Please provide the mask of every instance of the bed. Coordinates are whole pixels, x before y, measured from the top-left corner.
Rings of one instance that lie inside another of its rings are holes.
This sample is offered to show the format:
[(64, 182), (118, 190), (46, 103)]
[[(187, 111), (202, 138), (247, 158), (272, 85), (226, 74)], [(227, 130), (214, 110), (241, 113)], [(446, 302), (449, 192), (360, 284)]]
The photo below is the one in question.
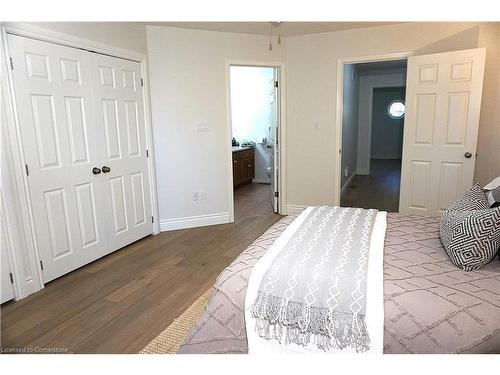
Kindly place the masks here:
[[(453, 265), (441, 244), (438, 231), (440, 218), (388, 213), (384, 252), (384, 337), (383, 352), (388, 354), (429, 353), (500, 353), (500, 261), (494, 259), (481, 270), (465, 272)], [(219, 276), (215, 284), (206, 310), (189, 332), (184, 343), (178, 353), (248, 353), (248, 347), (244, 316), (244, 303), (249, 277), (254, 265), (301, 212), (295, 212), (276, 223), (243, 252)]]

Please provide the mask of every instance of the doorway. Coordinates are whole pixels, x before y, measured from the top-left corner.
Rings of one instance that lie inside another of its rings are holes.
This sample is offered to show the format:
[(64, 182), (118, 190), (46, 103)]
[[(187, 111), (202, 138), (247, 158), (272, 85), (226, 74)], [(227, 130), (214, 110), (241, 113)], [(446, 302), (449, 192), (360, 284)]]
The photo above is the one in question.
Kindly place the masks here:
[[(365, 153), (364, 159), (357, 151), (354, 157), (352, 150), (371, 143), (371, 133), (362, 130), (363, 116), (371, 118), (372, 110), (355, 112), (345, 101), (359, 94), (364, 86), (361, 79), (356, 85), (356, 80), (361, 74), (355, 69), (365, 66), (404, 62), (408, 64), (404, 72), (407, 76), (406, 83), (403, 150), (400, 185), (399, 212), (405, 214), (414, 214), (434, 216), (439, 215), (455, 200), (472, 185), (473, 181), (481, 99), (485, 59), (485, 48), (472, 49), (413, 56), (407, 52), (374, 56), (339, 59), (337, 66), (337, 102), (336, 119), (338, 126), (336, 132), (335, 147), (340, 157), (335, 158), (337, 170), (334, 197), (335, 204), (342, 204), (341, 196), (357, 175), (370, 173), (370, 153)], [(392, 82), (385, 87), (405, 85)], [(348, 126), (348, 121), (356, 126)], [(357, 170), (351, 169), (354, 164)], [(348, 159), (346, 153), (352, 155)]]
[(280, 109), (279, 86), (279, 67), (230, 65), (229, 71), (232, 170), (233, 195), (234, 203), (234, 219), (238, 221), (246, 217), (271, 215), (278, 212), (278, 160), (279, 115)]
[(399, 208), (399, 198), (405, 109), (406, 77), (406, 59), (392, 61), (351, 64), (345, 64), (344, 69), (342, 139), (342, 149), (341, 162), (342, 168), (340, 205), (350, 207), (375, 208), (390, 212), (397, 212)]

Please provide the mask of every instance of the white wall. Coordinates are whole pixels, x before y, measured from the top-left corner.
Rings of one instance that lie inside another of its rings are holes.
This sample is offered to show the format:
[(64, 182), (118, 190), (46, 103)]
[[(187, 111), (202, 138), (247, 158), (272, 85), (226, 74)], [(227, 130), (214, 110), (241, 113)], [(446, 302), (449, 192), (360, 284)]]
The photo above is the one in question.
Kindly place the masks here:
[(359, 75), (355, 66), (351, 64), (345, 64), (344, 69), (343, 94), (344, 105), (343, 106), (343, 120), (342, 139), (341, 182), (341, 186), (345, 189), (350, 178), (356, 174), (357, 166), (358, 132), (358, 118), (359, 96)]
[(240, 144), (243, 141), (250, 141), (255, 142), (255, 177), (254, 181), (262, 183), (270, 183), (270, 178), (267, 174), (267, 168), (269, 165), (269, 149), (266, 148), (270, 125), (272, 120), (273, 100), (273, 91), (274, 69), (270, 67), (255, 67), (233, 66), (230, 69), (231, 105), (231, 113), (232, 135)]
[(393, 87), (406, 85), (406, 71), (402, 69), (387, 69), (389, 70), (369, 71), (365, 71), (360, 75), (359, 92), (359, 111), (358, 115), (359, 121), (358, 139), (357, 160), (357, 166), (358, 174), (365, 175), (369, 174), (370, 170), (370, 157), (371, 127), (373, 93), (373, 89), (377, 87)]
[(476, 161), (475, 176), (475, 180), (483, 185), (488, 183), (496, 176), (500, 176), (500, 70), (500, 22), (481, 24), (478, 39), (478, 45), (487, 47), (485, 67), (485, 71), (480, 119), (480, 124), (477, 151), (478, 155)]
[[(272, 52), (267, 51), (268, 37), (149, 26), (147, 35), (143, 23), (66, 23), (40, 24), (53, 30), (143, 53), (153, 47), (149, 55), (154, 113), (155, 138), (158, 163), (160, 217), (165, 221), (181, 219), (187, 216), (226, 214), (228, 209), (224, 197), (230, 186), (223, 181), (228, 178), (227, 157), (223, 146), (228, 140), (223, 128), (227, 124), (224, 62), (226, 58), (250, 60), (275, 60), (287, 63), (287, 127), (287, 167), (288, 205), (332, 203), (336, 171), (334, 165), (337, 151), (332, 146), (336, 127), (335, 118), (337, 59), (341, 58), (397, 52), (431, 53), (487, 46), (486, 68), (482, 103), (475, 177), (478, 182), (485, 183), (500, 173), (500, 121), (499, 116), (500, 88), (499, 73), (500, 46), (500, 23), (413, 23), (284, 38), (281, 48), (275, 44)], [(205, 188), (209, 194), (207, 200), (194, 204), (190, 199), (191, 190)], [(209, 121), (212, 127), (209, 133), (197, 133), (193, 130), (198, 121)], [(320, 129), (312, 129), (313, 120), (319, 120)]]
[[(493, 177), (499, 164), (494, 161), (498, 160), (500, 145), (500, 137), (492, 137), (491, 134), (499, 134), (498, 108), (499, 96), (498, 44), (499, 40), (498, 24), (452, 23), (409, 23), (400, 25), (300, 36), (287, 38), (286, 44), (287, 76), (287, 173), (288, 205), (329, 204), (334, 202), (334, 186), (337, 172), (335, 166), (338, 151), (332, 147), (337, 125), (335, 121), (336, 115), (337, 59), (342, 58), (401, 52), (412, 52), (416, 54), (434, 53), (486, 46), (488, 50), (487, 59), (487, 65), (480, 123), (476, 179), (482, 182)], [(311, 123), (315, 120), (320, 120), (320, 129), (313, 129)]]
[(104, 44), (145, 54), (147, 53), (146, 26), (144, 23), (136, 22), (38, 22), (30, 24), (35, 26), (66, 34)]
[[(228, 118), (228, 101), (226, 64), (228, 60), (265, 61), (285, 61), (284, 44), (273, 47), (273, 51), (268, 51), (268, 38), (264, 36), (191, 30), (148, 25), (147, 30), (153, 128), (155, 143), (161, 229), (167, 229), (225, 222), (229, 220), (229, 198), (232, 185), (230, 174), (231, 162), (228, 150), (231, 134)], [(192, 191), (205, 190), (207, 199), (193, 203)], [(196, 132), (199, 122), (209, 123), (210, 132)]]

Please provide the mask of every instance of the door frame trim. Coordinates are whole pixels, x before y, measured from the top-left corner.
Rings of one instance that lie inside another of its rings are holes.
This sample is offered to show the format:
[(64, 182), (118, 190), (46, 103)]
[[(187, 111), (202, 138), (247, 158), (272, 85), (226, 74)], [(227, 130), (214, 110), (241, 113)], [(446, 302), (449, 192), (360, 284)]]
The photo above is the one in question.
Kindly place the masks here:
[(280, 86), (279, 88), (280, 100), (278, 132), (279, 158), (278, 171), (278, 190), (279, 194), (278, 201), (278, 213), (282, 215), (287, 215), (288, 211), (286, 203), (287, 192), (286, 185), (286, 163), (285, 159), (286, 151), (286, 76), (285, 62), (269, 61), (237, 60), (227, 59), (225, 63), (226, 89), (226, 112), (227, 120), (226, 120), (228, 167), (228, 204), (230, 216), (230, 222), (234, 222), (234, 196), (233, 179), (232, 146), (231, 147), (232, 135), (231, 106), (230, 79), (230, 66), (256, 67), (279, 68)]
[(337, 59), (337, 74), (336, 97), (336, 106), (334, 150), (338, 150), (335, 154), (334, 161), (335, 171), (334, 180), (333, 203), (335, 205), (340, 205), (341, 181), (341, 164), (342, 158), (341, 154), (342, 150), (343, 110), (343, 97), (344, 65), (350, 64), (399, 60), (406, 59), (413, 55), (413, 52), (398, 52), (376, 55), (371, 55), (343, 58)]
[[(5, 99), (3, 102), (6, 107), (8, 138), (10, 145), (8, 152), (10, 157), (6, 161), (7, 179), (6, 183), (11, 185), (16, 190), (15, 194), (7, 190), (2, 190), (5, 199), (9, 202), (17, 202), (15, 208), (19, 210), (19, 219), (11, 212), (6, 212), (7, 220), (15, 222), (22, 233), (17, 236), (10, 232), (17, 246), (13, 246), (13, 253), (9, 255), (14, 260), (13, 267), (15, 283), (18, 287), (15, 291), (15, 300), (21, 299), (39, 290), (44, 288), (43, 276), (40, 267), (40, 260), (35, 237), (35, 228), (31, 208), (27, 176), (24, 172), (25, 161), (20, 134), (20, 127), (14, 93), (14, 83), (9, 58), (8, 34), (15, 35), (74, 48), (87, 50), (106, 55), (134, 61), (140, 63), (144, 84), (143, 91), (143, 98), (146, 139), (146, 146), (149, 151), (148, 163), (149, 185), (153, 219), (153, 234), (158, 234), (160, 230), (159, 221), (159, 208), (157, 190), (156, 166), (152, 124), (152, 117), (150, 101), (148, 65), (147, 55), (123, 49), (24, 23), (1, 23), (1, 64), (2, 78), (0, 82)], [(30, 265), (24, 265), (22, 251), (26, 252)], [(29, 267), (32, 277), (25, 277), (24, 268)]]

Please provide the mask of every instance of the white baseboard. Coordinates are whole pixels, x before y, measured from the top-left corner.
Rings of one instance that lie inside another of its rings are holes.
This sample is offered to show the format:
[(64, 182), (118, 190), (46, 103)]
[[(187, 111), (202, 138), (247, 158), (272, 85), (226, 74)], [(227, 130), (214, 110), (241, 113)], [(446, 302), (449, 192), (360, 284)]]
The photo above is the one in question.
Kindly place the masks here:
[(356, 174), (363, 175), (369, 175), (369, 169), (363, 168), (358, 168), (356, 172)]
[(229, 212), (225, 213), (213, 214), (194, 216), (172, 219), (160, 220), (160, 231), (167, 231), (183, 229), (206, 226), (229, 223), (232, 222), (231, 214)]
[(299, 205), (286, 205), (287, 211), (287, 213), (292, 213), (292, 212), (307, 208), (309, 206)]
[(358, 173), (353, 173), (348, 179), (342, 187), (341, 190), (341, 196), (343, 195), (345, 191), (349, 186), (356, 175)]

